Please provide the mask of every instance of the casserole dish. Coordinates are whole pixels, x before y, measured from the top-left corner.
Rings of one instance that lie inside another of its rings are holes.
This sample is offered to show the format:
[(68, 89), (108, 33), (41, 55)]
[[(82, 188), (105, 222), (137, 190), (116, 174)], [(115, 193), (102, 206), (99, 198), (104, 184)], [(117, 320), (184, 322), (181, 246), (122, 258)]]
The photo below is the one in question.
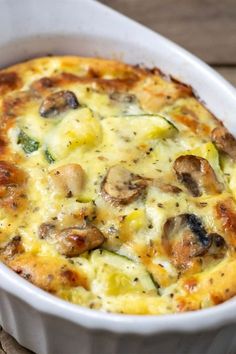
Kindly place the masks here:
[[(73, 306), (42, 292), (26, 282), (1, 265), (1, 322), (6, 330), (15, 336), (22, 344), (39, 353), (95, 353), (99, 352), (110, 353), (156, 353), (158, 349), (162, 353), (198, 353), (202, 352), (217, 353), (234, 352), (233, 332), (234, 328), (233, 308), (235, 305), (233, 300), (216, 308), (188, 314), (159, 317), (124, 316), (99, 313)], [(4, 16), (1, 20), (2, 31), (1, 46), (1, 66), (8, 65), (31, 56), (45, 55), (47, 53), (73, 54), (109, 57), (115, 57), (131, 63), (143, 63), (149, 66), (157, 65), (163, 70), (193, 86), (214, 113), (225, 122), (226, 126), (233, 131), (233, 113), (235, 109), (235, 90), (210, 69), (193, 57), (169, 42), (138, 25), (94, 2), (72, 1), (65, 3), (61, 1), (53, 1), (48, 4), (44, 1), (39, 4), (34, 1), (24, 1), (19, 5), (14, 1), (3, 2), (1, 12)], [(136, 39), (127, 43), (127, 33), (136, 35)], [(18, 22), (11, 25), (9, 14), (18, 18)], [(34, 20), (39, 10), (43, 15), (36, 24)], [(47, 16), (52, 10), (54, 14), (53, 19)], [(113, 28), (113, 31), (107, 34), (107, 28)]]

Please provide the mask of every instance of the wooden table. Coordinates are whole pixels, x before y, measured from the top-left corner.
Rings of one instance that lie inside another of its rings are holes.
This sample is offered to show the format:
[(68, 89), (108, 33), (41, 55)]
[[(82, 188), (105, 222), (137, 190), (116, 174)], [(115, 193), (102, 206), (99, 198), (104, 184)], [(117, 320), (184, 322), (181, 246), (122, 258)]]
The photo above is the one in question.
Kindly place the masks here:
[[(234, 85), (236, 86), (236, 0), (225, 0), (221, 1), (217, 0), (101, 0), (99, 1), (119, 11), (145, 25), (160, 33), (176, 42), (201, 58), (212, 66)], [(0, 354), (29, 354), (30, 352), (22, 347), (10, 336), (2, 330), (0, 333)]]
[(101, 0), (99, 1), (115, 9), (167, 37), (196, 55), (211, 65), (227, 79), (236, 86), (236, 0), (133, 0)]

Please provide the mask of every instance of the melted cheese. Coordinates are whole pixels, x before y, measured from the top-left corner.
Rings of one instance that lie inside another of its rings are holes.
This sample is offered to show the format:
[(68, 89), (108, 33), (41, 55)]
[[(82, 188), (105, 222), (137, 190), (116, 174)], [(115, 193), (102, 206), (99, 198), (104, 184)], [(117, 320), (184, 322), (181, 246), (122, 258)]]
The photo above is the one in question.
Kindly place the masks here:
[[(193, 95), (190, 89), (181, 84), (168, 81), (157, 72), (134, 68), (125, 64), (96, 59), (65, 57), (53, 57), (33, 60), (0, 72), (0, 76), (15, 72), (20, 83), (15, 85), (5, 80), (4, 93), (0, 99), (0, 111), (2, 122), (2, 139), (7, 142), (2, 154), (2, 160), (9, 161), (23, 170), (27, 177), (25, 192), (26, 205), (19, 208), (15, 200), (15, 209), (4, 204), (5, 194), (1, 201), (0, 222), (2, 260), (24, 277), (42, 288), (76, 304), (106, 311), (140, 314), (159, 314), (198, 309), (216, 304), (234, 295), (236, 290), (235, 275), (231, 269), (232, 277), (228, 277), (225, 270), (235, 262), (234, 249), (227, 241), (227, 249), (222, 256), (211, 256), (208, 251), (199, 255), (193, 255), (184, 269), (178, 269), (171, 256), (163, 248), (163, 229), (168, 219), (184, 214), (197, 215), (208, 234), (217, 233), (227, 240), (227, 230), (222, 220), (216, 221), (216, 204), (235, 198), (236, 165), (229, 158), (219, 153), (211, 141), (210, 132), (220, 124)], [(193, 196), (177, 178), (173, 166), (176, 158), (186, 155), (192, 155), (207, 159), (222, 187), (222, 192), (211, 195), (206, 191), (199, 196)], [(102, 184), (109, 168), (118, 165), (147, 180), (152, 181), (138, 197), (126, 204), (112, 203), (101, 192)], [(78, 227), (87, 223), (94, 225), (102, 232), (106, 239), (101, 248), (108, 251), (91, 250), (80, 255), (67, 257), (59, 251), (57, 233), (69, 227)], [(51, 171), (69, 164), (79, 164), (85, 173), (83, 187), (77, 195), (60, 196), (50, 176)], [(69, 90), (76, 96), (79, 104), (76, 109), (69, 108), (54, 116), (46, 118), (40, 115), (39, 108), (45, 99), (51, 94), (62, 90)], [(53, 225), (57, 232), (51, 236), (41, 238), (39, 232), (41, 224)], [(22, 249), (10, 249), (13, 236), (19, 236)], [(178, 193), (167, 189), (167, 184), (179, 188)], [(24, 132), (24, 139), (18, 137)], [(38, 270), (43, 262), (44, 268)]]

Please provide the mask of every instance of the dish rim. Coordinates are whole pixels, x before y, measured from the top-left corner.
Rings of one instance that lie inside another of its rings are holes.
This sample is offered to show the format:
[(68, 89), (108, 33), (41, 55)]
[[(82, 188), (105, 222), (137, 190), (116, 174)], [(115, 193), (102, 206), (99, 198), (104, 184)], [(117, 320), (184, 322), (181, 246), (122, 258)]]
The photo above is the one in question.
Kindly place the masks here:
[(0, 263), (0, 276), (3, 283), (2, 287), (6, 291), (29, 305), (35, 310), (39, 311), (44, 314), (51, 315), (57, 318), (63, 319), (91, 330), (103, 330), (120, 334), (146, 335), (147, 336), (156, 333), (174, 332), (181, 333), (189, 333), (217, 328), (223, 325), (227, 325), (236, 322), (235, 316), (236, 298), (233, 298), (219, 305), (201, 310), (161, 315), (130, 315), (104, 312), (88, 308), (65, 301), (41, 289), (22, 278), (12, 270), (2, 263)]
[[(111, 313), (107, 313), (73, 304), (56, 297), (44, 291), (23, 279), (12, 270), (2, 263), (0, 263), (1, 288), (29, 305), (36, 310), (46, 314), (54, 316), (58, 318), (65, 319), (76, 324), (92, 330), (104, 330), (124, 334), (135, 334), (150, 335), (156, 333), (171, 332), (190, 332), (216, 328), (220, 326), (232, 323), (236, 323), (234, 312), (236, 308), (236, 297), (219, 305), (210, 308), (182, 313), (161, 315), (130, 315)], [(141, 25), (130, 19), (128, 20), (132, 23), (158, 36), (167, 46), (175, 51), (180, 55), (187, 57), (190, 64), (194, 63), (210, 74), (212, 78), (218, 82), (218, 84), (224, 88), (234, 101), (236, 107), (236, 89), (219, 74), (198, 58), (173, 42)], [(107, 12), (116, 13), (116, 11), (108, 8), (104, 5), (90, 0), (86, 2), (97, 4), (95, 5), (106, 8)], [(119, 14), (122, 18), (127, 19), (126, 15)]]

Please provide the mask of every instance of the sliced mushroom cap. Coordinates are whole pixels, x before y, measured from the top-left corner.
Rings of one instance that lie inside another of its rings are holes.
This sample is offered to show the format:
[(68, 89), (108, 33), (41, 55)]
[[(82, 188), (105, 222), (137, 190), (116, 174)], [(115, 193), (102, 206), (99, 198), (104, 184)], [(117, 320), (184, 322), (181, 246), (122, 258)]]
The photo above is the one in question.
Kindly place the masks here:
[(212, 141), (213, 141), (218, 149), (219, 150), (227, 154), (234, 160), (236, 160), (236, 140), (233, 136), (225, 127), (221, 126), (214, 129), (211, 134)]
[(212, 238), (208, 236), (206, 231), (199, 218), (193, 214), (181, 214), (177, 216), (169, 218), (166, 222), (164, 226), (162, 238), (162, 244), (167, 254), (171, 259), (172, 263), (179, 269), (184, 269), (188, 268), (191, 263), (192, 258), (195, 257), (200, 256), (205, 254), (211, 245), (212, 241)]
[(46, 239), (53, 235), (54, 231), (55, 233), (56, 226), (54, 224), (50, 223), (42, 223), (39, 227), (38, 231), (38, 235), (40, 239)]
[(84, 180), (84, 171), (80, 165), (78, 164), (67, 164), (54, 169), (50, 172), (50, 176), (52, 180), (53, 184), (57, 191), (59, 193), (66, 197), (78, 196), (81, 192), (83, 188)]
[(166, 184), (164, 183), (160, 186), (159, 187), (163, 192), (168, 193), (178, 194), (183, 191), (178, 187), (174, 185), (166, 183)]
[(142, 192), (147, 186), (147, 181), (139, 175), (134, 174), (125, 168), (119, 165), (115, 165), (108, 170), (107, 174), (102, 183), (102, 194), (104, 199), (114, 204), (127, 204), (139, 197)]
[(136, 103), (137, 101), (137, 97), (133, 94), (128, 93), (124, 92), (114, 91), (114, 92), (109, 95), (111, 96), (109, 96), (111, 100), (121, 103)]
[(14, 257), (16, 255), (24, 252), (24, 249), (21, 238), (20, 236), (17, 236), (13, 237), (1, 251), (2, 251), (3, 257), (10, 258)]
[(222, 185), (217, 179), (216, 175), (214, 171), (207, 160), (201, 157), (196, 156), (192, 155), (184, 155), (177, 158), (174, 163), (174, 169), (176, 173), (178, 179), (187, 189), (194, 197), (200, 196), (204, 193), (211, 194), (216, 194), (222, 192)]
[(224, 257), (227, 251), (228, 247), (226, 242), (224, 238), (220, 235), (216, 233), (211, 233), (207, 235), (212, 239), (212, 241), (211, 246), (208, 251), (208, 254), (214, 258), (215, 259), (219, 259)]
[(101, 231), (94, 226), (87, 225), (80, 227), (73, 227), (67, 228), (59, 232), (57, 235), (58, 246), (57, 247), (59, 252), (64, 255), (68, 257), (75, 257), (85, 252), (96, 248), (102, 245), (105, 240), (105, 238)]
[(45, 98), (40, 107), (39, 110), (40, 115), (45, 118), (50, 118), (58, 116), (61, 113), (66, 111), (67, 110), (72, 109), (76, 109), (79, 107), (79, 103), (74, 93), (70, 91), (63, 90), (63, 91), (56, 92), (51, 94)]

